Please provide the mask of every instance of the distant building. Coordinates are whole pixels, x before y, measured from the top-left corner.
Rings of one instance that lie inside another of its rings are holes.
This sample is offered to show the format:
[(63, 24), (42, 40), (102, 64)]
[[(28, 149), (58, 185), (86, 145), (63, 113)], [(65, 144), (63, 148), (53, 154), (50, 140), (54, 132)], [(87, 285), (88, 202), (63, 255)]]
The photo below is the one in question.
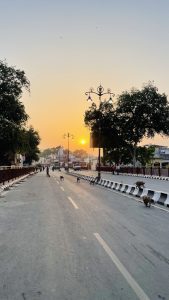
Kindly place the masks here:
[(157, 167), (169, 167), (169, 147), (165, 146), (157, 145), (144, 145), (147, 146), (154, 146), (155, 149), (154, 156), (152, 159), (152, 166)]
[(96, 157), (94, 158), (93, 158), (90, 160), (91, 170), (96, 170), (98, 162), (98, 158)]
[(64, 148), (62, 146), (58, 146), (56, 149), (56, 159), (60, 161), (61, 160), (63, 160), (64, 154)]

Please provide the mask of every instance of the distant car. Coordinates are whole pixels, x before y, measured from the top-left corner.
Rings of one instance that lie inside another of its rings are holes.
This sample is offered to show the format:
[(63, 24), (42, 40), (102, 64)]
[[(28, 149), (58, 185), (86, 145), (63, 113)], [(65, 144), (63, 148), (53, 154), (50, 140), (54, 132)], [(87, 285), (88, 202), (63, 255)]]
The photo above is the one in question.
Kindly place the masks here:
[(60, 168), (59, 164), (58, 166), (57, 164), (55, 167), (54, 165), (55, 170), (59, 170)]
[(79, 165), (74, 165), (73, 167), (73, 171), (74, 170), (76, 171), (81, 170), (81, 166)]

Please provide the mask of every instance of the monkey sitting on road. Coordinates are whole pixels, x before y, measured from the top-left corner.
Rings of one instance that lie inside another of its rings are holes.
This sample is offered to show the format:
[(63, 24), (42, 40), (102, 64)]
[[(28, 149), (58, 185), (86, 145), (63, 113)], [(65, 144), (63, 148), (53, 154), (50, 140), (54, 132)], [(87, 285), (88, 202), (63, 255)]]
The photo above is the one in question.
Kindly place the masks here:
[(61, 175), (60, 177), (60, 181), (64, 181), (64, 176)]
[(144, 188), (145, 183), (142, 181), (137, 181), (135, 184), (137, 188)]
[(148, 196), (143, 196), (142, 198), (144, 203), (146, 207), (150, 207), (151, 205), (152, 199)]

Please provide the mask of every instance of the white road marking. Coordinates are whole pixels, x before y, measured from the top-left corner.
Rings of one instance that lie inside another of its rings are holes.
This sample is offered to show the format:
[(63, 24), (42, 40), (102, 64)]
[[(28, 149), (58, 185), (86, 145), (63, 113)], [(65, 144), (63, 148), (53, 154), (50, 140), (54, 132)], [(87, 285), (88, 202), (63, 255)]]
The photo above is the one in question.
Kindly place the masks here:
[(75, 209), (78, 209), (78, 207), (75, 202), (70, 198), (72, 197), (68, 197), (69, 201), (71, 202)]
[[(169, 213), (169, 210), (166, 209), (155, 205), (153, 204), (151, 204), (153, 207), (166, 212)], [(157, 204), (158, 206), (158, 203)]]
[(60, 187), (63, 192), (64, 190), (64, 188), (62, 186)]
[(59, 184), (58, 178), (54, 176), (53, 178), (56, 180), (57, 184)]
[(117, 257), (106, 243), (101, 237), (98, 233), (94, 233), (94, 235), (105, 251), (109, 256), (118, 269), (124, 277), (128, 283), (140, 300), (150, 300), (148, 296), (147, 296), (143, 290), (131, 275)]

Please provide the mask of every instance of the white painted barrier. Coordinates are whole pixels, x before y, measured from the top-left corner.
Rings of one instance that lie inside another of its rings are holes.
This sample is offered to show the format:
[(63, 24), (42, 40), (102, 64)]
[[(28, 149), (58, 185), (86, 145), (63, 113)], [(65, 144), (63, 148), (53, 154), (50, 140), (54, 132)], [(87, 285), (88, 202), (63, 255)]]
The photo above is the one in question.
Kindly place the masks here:
[(124, 192), (126, 188), (127, 185), (125, 184), (124, 183), (121, 189), (121, 192)]
[(168, 193), (166, 201), (165, 200), (164, 205), (169, 207), (169, 195)]
[(148, 189), (147, 188), (143, 188), (143, 191), (141, 195), (139, 196), (141, 197), (149, 195), (148, 194)]
[(156, 204), (160, 198), (161, 192), (155, 191), (154, 193), (154, 197), (153, 195), (152, 199)]
[(126, 191), (127, 194), (129, 194), (132, 188), (131, 184), (130, 186), (129, 184), (128, 187)]
[(120, 182), (119, 184), (118, 182), (115, 188), (115, 190), (118, 190), (120, 186)]
[(112, 181), (109, 181), (108, 185), (107, 186), (109, 189), (111, 187)]
[(135, 189), (133, 193), (134, 196), (137, 196), (139, 193), (139, 188), (135, 187)]
[(111, 187), (111, 189), (114, 189), (115, 185), (115, 183), (114, 181)]

